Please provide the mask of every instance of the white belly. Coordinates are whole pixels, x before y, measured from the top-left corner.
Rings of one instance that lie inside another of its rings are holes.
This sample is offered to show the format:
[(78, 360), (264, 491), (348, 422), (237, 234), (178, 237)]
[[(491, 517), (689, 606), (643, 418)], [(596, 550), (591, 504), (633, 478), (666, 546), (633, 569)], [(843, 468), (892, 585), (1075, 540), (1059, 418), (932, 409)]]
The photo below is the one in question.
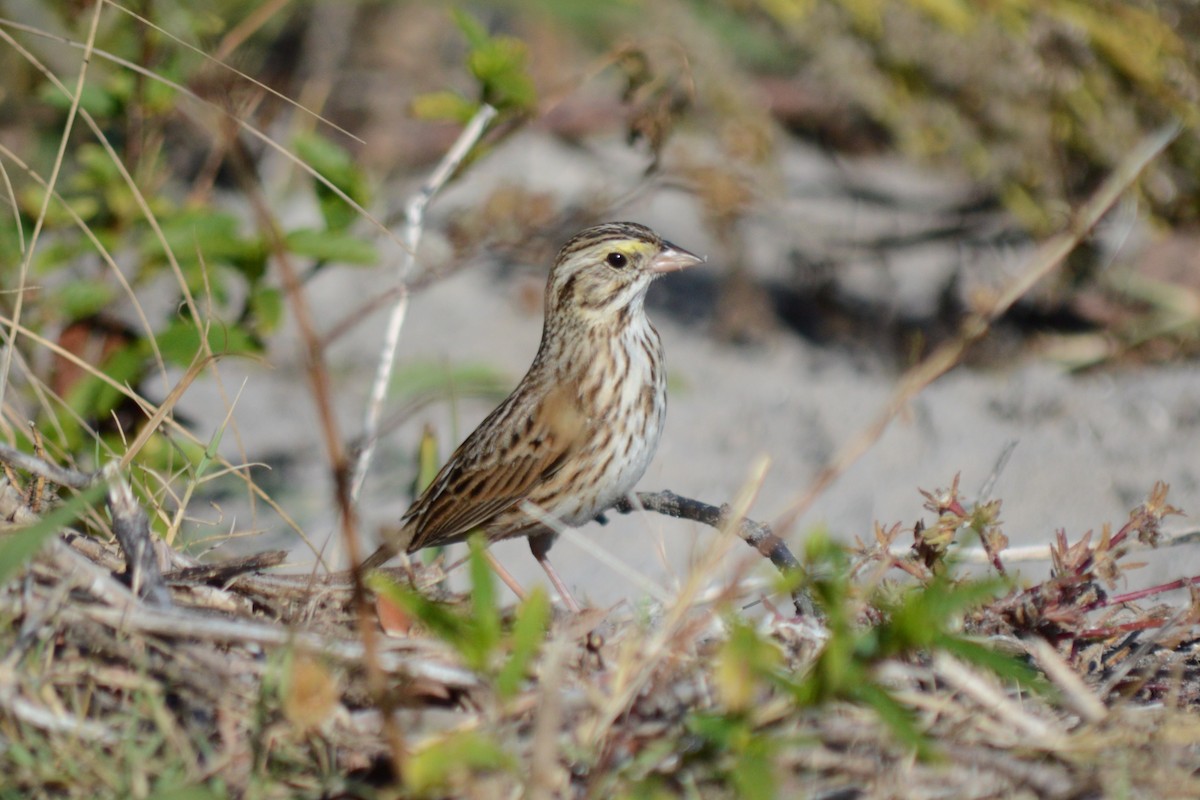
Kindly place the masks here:
[[(592, 455), (604, 468), (588, 477), (600, 491), (584, 493), (554, 511), (554, 515), (570, 526), (582, 525), (627, 496), (641, 478), (655, 455), (662, 431), (666, 405), (666, 382), (657, 332), (647, 324), (645, 329), (632, 331), (626, 335), (641, 338), (622, 347), (620, 352), (633, 355), (625, 357), (626, 378), (620, 381), (609, 380), (598, 392), (596, 406), (601, 412), (589, 422), (602, 431), (606, 425), (616, 425), (616, 418), (629, 418), (626, 429), (641, 432), (634, 435), (612, 428), (610, 441), (605, 446), (602, 435)], [(644, 356), (642, 341), (657, 355), (657, 366)], [(647, 402), (647, 393), (653, 393), (654, 403)]]

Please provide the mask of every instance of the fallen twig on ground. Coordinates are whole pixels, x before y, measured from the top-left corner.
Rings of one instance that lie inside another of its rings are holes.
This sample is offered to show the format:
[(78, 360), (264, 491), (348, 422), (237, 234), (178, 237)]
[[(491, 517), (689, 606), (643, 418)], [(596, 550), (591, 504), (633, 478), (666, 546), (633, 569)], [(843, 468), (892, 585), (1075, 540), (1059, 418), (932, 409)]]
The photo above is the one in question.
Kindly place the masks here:
[[(1087, 644), (1087, 650), (1067, 641), (1054, 645), (1001, 613), (1011, 598), (1000, 598), (967, 617), (966, 630), (1009, 643), (1032, 656), (1062, 698), (1021, 691), (961, 656), (948, 657), (942, 650), (885, 660), (871, 673), (912, 715), (924, 735), (949, 760), (938, 766), (915, 759), (872, 710), (843, 701), (801, 706), (767, 682), (745, 688), (749, 661), (730, 660), (729, 616), (717, 611), (744, 587), (726, 588), (715, 600), (700, 600), (698, 581), (645, 622), (641, 612), (609, 612), (599, 631), (583, 636), (577, 619), (563, 616), (532, 633), (541, 646), (517, 684), (517, 695), (499, 701), (487, 668), (470, 668), (450, 641), (418, 625), (403, 636), (379, 637), (377, 667), (387, 676), (418, 780), (427, 755), (445, 748), (455, 760), (482, 741), (499, 748), (521, 769), (462, 763), (463, 776), (488, 776), (513, 793), (595, 795), (639, 785), (645, 773), (719, 793), (737, 771), (723, 753), (738, 742), (790, 742), (771, 751), (778, 793), (854, 791), (863, 797), (883, 797), (882, 787), (903, 777), (909, 796), (1007, 797), (1025, 791), (1058, 798), (1088, 792), (1117, 751), (1139, 787), (1192, 792), (1200, 727), (1178, 709), (1200, 707), (1200, 667), (1189, 654), (1195, 631), (1186, 609), (1144, 611), (1085, 606), (1070, 624), (1114, 630), (1149, 615), (1171, 620), (1157, 630), (1116, 636)], [(300, 764), (314, 746), (339, 774), (371, 785), (396, 779), (370, 766), (391, 758), (374, 694), (363, 689), (364, 652), (347, 575), (273, 575), (257, 571), (279, 563), (278, 551), (211, 565), (178, 567), (166, 577), (175, 602), (170, 608), (155, 607), (112, 577), (121, 560), (113, 544), (73, 535), (55, 541), (22, 581), (0, 588), (0, 614), (22, 622), (2, 632), (9, 655), (0, 669), (0, 736), (11, 720), (54, 740), (84, 741), (119, 755), (125, 718), (138, 697), (172, 697), (171, 703), (138, 724), (152, 726), (170, 716), (181, 752), (234, 788), (245, 785), (246, 774), (233, 768), (254, 741), (271, 741), (268, 760), (287, 752)], [(769, 611), (753, 624), (775, 676), (792, 685), (814, 670), (814, 659), (835, 635)], [(300, 734), (277, 708), (286, 699), (288, 666), (300, 654), (331, 675), (337, 688), (320, 731)], [(643, 497), (642, 505), (733, 530), (752, 524), (742, 538), (771, 551), (765, 529), (750, 522), (732, 526), (731, 512), (663, 492)], [(443, 572), (415, 564), (418, 580), (427, 594), (441, 592), (459, 618), (475, 601), (427, 586)], [(875, 596), (880, 573), (862, 569), (864, 593), (848, 599), (853, 608)], [(893, 573), (895, 559), (883, 545), (863, 554)], [(203, 756), (203, 749), (187, 742), (212, 741), (218, 719), (224, 750)], [(1097, 561), (1078, 545), (1067, 547), (1074, 565)], [(448, 795), (466, 791), (453, 781), (437, 784)], [(731, 538), (707, 554), (726, 559)], [(80, 692), (91, 699), (85, 709), (70, 705)], [(901, 586), (929, 578), (905, 572)], [(1152, 522), (1141, 507), (1130, 518)], [(50, 661), (39, 642), (54, 643)], [(408, 580), (403, 570), (388, 571), (399, 581)]]
[(56, 465), (39, 457), (0, 443), (0, 462), (22, 469), (56, 483), (78, 490), (85, 489), (101, 481), (107, 483), (107, 500), (112, 519), (112, 530), (121, 547), (126, 566), (125, 578), (139, 595), (158, 605), (170, 605), (171, 599), (160, 569), (156, 549), (156, 541), (151, 535), (147, 515), (137, 502), (130, 487), (121, 476), (115, 462), (99, 472), (86, 473)]

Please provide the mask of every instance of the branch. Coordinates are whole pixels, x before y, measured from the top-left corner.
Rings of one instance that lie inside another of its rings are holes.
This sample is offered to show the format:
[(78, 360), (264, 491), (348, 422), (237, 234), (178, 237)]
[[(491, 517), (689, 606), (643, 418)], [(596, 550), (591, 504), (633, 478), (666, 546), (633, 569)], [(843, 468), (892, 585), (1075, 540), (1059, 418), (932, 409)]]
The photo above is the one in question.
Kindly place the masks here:
[(275, 550), (255, 554), (245, 557), (213, 564), (203, 564), (176, 570), (168, 575), (167, 579), (174, 584), (187, 584), (206, 583), (211, 585), (220, 586), (248, 573), (256, 572), (277, 566), (287, 560), (288, 552), (284, 550)]
[[(764, 557), (770, 560), (786, 578), (800, 575), (801, 566), (783, 541), (773, 533), (768, 525), (746, 518), (736, 519), (736, 525), (731, 526), (732, 507), (728, 504), (715, 506), (667, 491), (657, 492), (637, 492), (637, 504), (624, 497), (612, 509), (622, 514), (644, 509), (676, 518), (692, 520), (717, 529), (729, 528)], [(797, 586), (791, 593), (796, 612), (802, 616), (815, 614), (815, 610), (807, 593)]]
[(100, 481), (106, 481), (108, 485), (107, 501), (112, 517), (112, 529), (125, 558), (126, 568), (124, 578), (140, 597), (157, 606), (166, 607), (171, 605), (171, 597), (158, 564), (147, 515), (138, 503), (129, 485), (121, 478), (116, 461), (101, 471), (88, 473), (60, 466), (0, 442), (0, 461), (57, 484), (77, 490), (83, 490)]
[(391, 380), (402, 327), (407, 312), (408, 298), (405, 282), (415, 263), (417, 250), (423, 233), (425, 209), (436, 194), (451, 177), (476, 144), (498, 112), (493, 106), (484, 102), (430, 176), (406, 205), (404, 242), (405, 251), (397, 270), (396, 280), (397, 296), (390, 315), (363, 423), (360, 449), (354, 462), (351, 483), (351, 498), (356, 502), (361, 492), (374, 453), (383, 405)]
[(108, 503), (112, 517), (112, 530), (125, 556), (126, 566), (125, 579), (136, 594), (155, 606), (168, 607), (172, 605), (171, 594), (165, 582), (157, 560), (154, 540), (150, 531), (148, 516), (136, 500), (129, 484), (120, 476), (116, 464), (112, 462), (103, 472), (108, 482)]
[(93, 484), (98, 477), (98, 473), (86, 473), (54, 464), (34, 455), (19, 450), (6, 444), (0, 443), (0, 461), (16, 468), (63, 486), (79, 490), (84, 489)]

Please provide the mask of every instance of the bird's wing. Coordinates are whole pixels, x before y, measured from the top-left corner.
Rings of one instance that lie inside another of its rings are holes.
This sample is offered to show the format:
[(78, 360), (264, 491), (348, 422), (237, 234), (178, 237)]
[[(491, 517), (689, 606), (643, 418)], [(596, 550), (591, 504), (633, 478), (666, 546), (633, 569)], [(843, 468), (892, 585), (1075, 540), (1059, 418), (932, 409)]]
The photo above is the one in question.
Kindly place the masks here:
[[(403, 535), (409, 537), (406, 549), (411, 552), (427, 547), (461, 541), (473, 530), (486, 524), (498, 515), (519, 506), (535, 488), (561, 471), (584, 437), (586, 422), (568, 389), (551, 390), (539, 403), (506, 403), (497, 408), (458, 448), (427, 489), (402, 518)], [(528, 410), (523, 413), (513, 413), (523, 407)]]

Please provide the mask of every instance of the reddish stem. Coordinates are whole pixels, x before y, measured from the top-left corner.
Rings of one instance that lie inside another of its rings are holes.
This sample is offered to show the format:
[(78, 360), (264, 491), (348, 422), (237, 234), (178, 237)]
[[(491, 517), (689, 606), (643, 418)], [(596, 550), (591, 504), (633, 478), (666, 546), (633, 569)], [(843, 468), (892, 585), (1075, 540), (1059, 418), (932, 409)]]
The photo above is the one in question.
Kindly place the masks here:
[(1184, 588), (1193, 584), (1200, 584), (1200, 575), (1189, 578), (1183, 578), (1167, 583), (1111, 597), (1100, 605), (1104, 606), (1132, 602), (1150, 596)]
[(1131, 622), (1109, 627), (1089, 629), (1082, 631), (1076, 636), (1076, 640), (1083, 639), (1107, 639), (1119, 634), (1160, 627), (1169, 620), (1163, 617), (1157, 617)]
[(1129, 534), (1129, 533), (1136, 528), (1134, 519), (1130, 519), (1111, 539), (1109, 545), (1110, 549), (1114, 548), (1120, 544)]
[(919, 580), (924, 580), (927, 576), (918, 566), (902, 559), (893, 558), (891, 561), (891, 566), (902, 570)]

